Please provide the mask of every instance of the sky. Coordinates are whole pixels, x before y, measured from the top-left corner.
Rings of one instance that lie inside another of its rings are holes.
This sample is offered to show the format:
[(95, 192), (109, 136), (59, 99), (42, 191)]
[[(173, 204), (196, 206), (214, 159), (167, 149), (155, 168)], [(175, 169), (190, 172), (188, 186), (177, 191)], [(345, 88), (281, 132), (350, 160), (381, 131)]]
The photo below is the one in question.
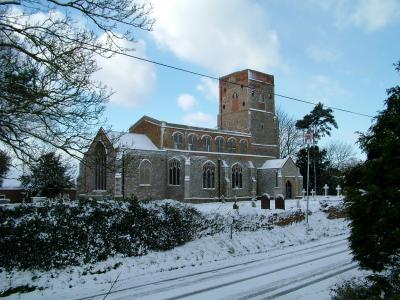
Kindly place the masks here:
[[(313, 0), (298, 1), (282, 0), (257, 1), (245, 0), (175, 0), (169, 1), (153, 0), (153, 16), (156, 21), (153, 31), (137, 31), (134, 55), (217, 77), (248, 68), (274, 75), (276, 93), (350, 110), (373, 116), (383, 109), (386, 96), (386, 89), (399, 83), (399, 76), (392, 65), (400, 59), (400, 0), (327, 0), (323, 1)], [(126, 130), (142, 116), (147, 115), (170, 122), (215, 128), (218, 109), (218, 81), (196, 76), (128, 58), (116, 56), (110, 60), (99, 62), (102, 69), (96, 76), (115, 91), (106, 110), (107, 124), (115, 130)], [(334, 114), (340, 129), (332, 131), (332, 136), (321, 141), (339, 140), (354, 144), (358, 136), (355, 132), (364, 132), (371, 126), (371, 118), (335, 111)], [(276, 97), (276, 105), (298, 120), (311, 110), (313, 106)]]
[[(305, 0), (301, 1), (283, 0), (168, 0), (151, 0), (155, 22), (152, 32), (137, 29), (134, 55), (215, 77), (220, 77), (236, 71), (248, 68), (274, 75), (276, 93), (317, 103), (321, 102), (327, 106), (338, 107), (369, 115), (375, 115), (384, 108), (386, 89), (399, 83), (399, 74), (395, 72), (393, 64), (400, 60), (400, 0)], [(105, 113), (107, 124), (114, 130), (125, 131), (141, 117), (145, 115), (169, 122), (215, 128), (218, 110), (218, 81), (181, 72), (119, 55), (109, 59), (97, 59), (101, 70), (95, 74), (95, 78), (103, 82), (114, 91)], [(358, 132), (366, 132), (371, 125), (372, 118), (334, 111), (339, 128), (332, 131), (332, 135), (321, 140), (322, 144), (332, 141), (340, 141), (356, 145)], [(312, 110), (313, 106), (275, 97), (276, 106), (294, 118), (299, 119)]]

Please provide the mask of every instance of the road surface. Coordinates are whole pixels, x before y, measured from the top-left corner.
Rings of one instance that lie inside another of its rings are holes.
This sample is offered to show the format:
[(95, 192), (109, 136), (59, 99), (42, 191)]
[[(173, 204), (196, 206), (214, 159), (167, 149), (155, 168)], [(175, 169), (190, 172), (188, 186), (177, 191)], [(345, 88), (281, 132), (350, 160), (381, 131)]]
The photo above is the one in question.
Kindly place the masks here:
[[(346, 238), (342, 236), (322, 241), (313, 242), (299, 246), (272, 250), (268, 252), (236, 258), (226, 261), (190, 269), (185, 268), (137, 278), (126, 278), (122, 281), (117, 281), (105, 299), (203, 299), (329, 299), (329, 288), (341, 279), (359, 274), (358, 265), (353, 262)], [(100, 293), (83, 299), (104, 299), (106, 293)]]

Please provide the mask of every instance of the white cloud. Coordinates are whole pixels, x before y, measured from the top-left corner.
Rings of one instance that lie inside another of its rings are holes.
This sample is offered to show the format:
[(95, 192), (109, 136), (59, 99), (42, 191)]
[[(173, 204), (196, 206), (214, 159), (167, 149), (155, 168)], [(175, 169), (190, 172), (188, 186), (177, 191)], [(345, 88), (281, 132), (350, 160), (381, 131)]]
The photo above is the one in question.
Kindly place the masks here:
[(314, 45), (312, 45), (307, 48), (307, 54), (308, 54), (310, 58), (317, 62), (328, 62), (330, 63), (336, 61), (339, 56), (338, 52), (332, 49)]
[(225, 0), (207, 0), (197, 1), (175, 0), (168, 1), (162, 0), (152, 1), (154, 8), (154, 15), (156, 22), (152, 35), (160, 47), (168, 49), (179, 58), (215, 71), (222, 75), (241, 68), (252, 68), (262, 71), (268, 72), (271, 67), (278, 67), (282, 65), (282, 61), (279, 51), (279, 42), (277, 34), (267, 23), (267, 16), (259, 5), (249, 0), (239, 0), (235, 1)]
[(208, 114), (201, 112), (195, 112), (185, 115), (184, 115), (182, 119), (184, 123), (188, 125), (204, 127), (211, 128), (215, 128), (216, 124), (217, 124), (215, 115)]
[(356, 26), (370, 32), (378, 30), (396, 22), (400, 22), (400, 1), (396, 0), (338, 0), (326, 0), (322, 1), (318, 0), (309, 0), (313, 3), (317, 5), (326, 11), (332, 12), (336, 20), (336, 25), (340, 28), (348, 26)]
[[(115, 92), (111, 97), (110, 102), (112, 104), (120, 105), (128, 107), (132, 107), (141, 104), (150, 94), (153, 90), (156, 80), (156, 72), (154, 66), (151, 64), (133, 59), (128, 57), (117, 54), (110, 58), (97, 57), (98, 66), (102, 68), (95, 75), (95, 79), (99, 80), (105, 84)], [(133, 43), (125, 41), (122, 42), (122, 46), (135, 48), (134, 54), (141, 57), (146, 58), (146, 45), (143, 40), (139, 40), (137, 43)]]
[(378, 29), (382, 28), (395, 21), (400, 19), (400, 1), (396, 0), (362, 0), (356, 9), (350, 17), (350, 22), (355, 25), (361, 27), (365, 28), (369, 31), (374, 31)]
[(218, 101), (219, 99), (219, 82), (215, 80), (213, 80), (209, 78), (204, 78), (204, 77), (199, 80), (201, 81), (196, 87), (196, 89), (202, 93), (207, 99), (212, 100)]
[(192, 95), (188, 94), (182, 94), (178, 97), (177, 102), (178, 105), (182, 110), (187, 111), (192, 109), (196, 106), (197, 102), (196, 100)]
[(310, 83), (306, 88), (310, 98), (315, 101), (319, 101), (325, 104), (330, 103), (338, 97), (349, 96), (351, 93), (340, 84), (340, 82), (324, 75), (316, 75), (311, 79)]

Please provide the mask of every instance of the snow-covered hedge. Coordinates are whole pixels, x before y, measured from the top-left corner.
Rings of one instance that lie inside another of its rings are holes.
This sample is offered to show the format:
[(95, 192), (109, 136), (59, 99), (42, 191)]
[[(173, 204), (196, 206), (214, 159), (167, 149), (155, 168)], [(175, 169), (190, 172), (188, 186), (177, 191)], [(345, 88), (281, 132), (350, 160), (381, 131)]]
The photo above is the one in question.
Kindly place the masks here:
[(16, 268), (23, 269), (37, 268), (42, 269), (56, 268), (71, 265), (79, 265), (83, 263), (90, 263), (106, 259), (111, 255), (120, 254), (128, 256), (142, 255), (150, 250), (167, 250), (194, 239), (204, 221), (200, 213), (190, 206), (173, 202), (145, 204), (140, 204), (136, 201), (126, 202), (82, 200), (75, 203), (59, 201), (54, 201), (39, 205), (23, 205), (13, 208), (0, 208), (0, 267), (8, 269)]
[(274, 226), (284, 226), (304, 220), (304, 213), (300, 210), (290, 210), (272, 214), (264, 212), (240, 213), (236, 210), (230, 215), (218, 212), (200, 213), (193, 205), (185, 204), (176, 201), (168, 200), (145, 203), (134, 200), (125, 202), (85, 200), (75, 202), (53, 201), (42, 204), (26, 204), (15, 207), (0, 207), (0, 268), (11, 269), (45, 269), (58, 268), (71, 265), (80, 265), (104, 260), (113, 255), (136, 256), (143, 255), (152, 250), (159, 251), (168, 250), (192, 240), (206, 236), (229, 231), (232, 223), (234, 232), (245, 231), (255, 231), (261, 229), (270, 229)]

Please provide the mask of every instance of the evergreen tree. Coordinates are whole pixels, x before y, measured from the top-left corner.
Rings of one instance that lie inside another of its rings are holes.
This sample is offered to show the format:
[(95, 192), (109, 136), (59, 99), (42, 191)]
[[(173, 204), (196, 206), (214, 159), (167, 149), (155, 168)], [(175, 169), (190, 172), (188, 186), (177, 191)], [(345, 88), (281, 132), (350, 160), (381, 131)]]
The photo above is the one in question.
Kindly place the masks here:
[[(297, 121), (295, 126), (299, 129), (309, 131), (313, 133), (314, 145), (316, 145), (321, 137), (326, 135), (330, 136), (330, 131), (332, 130), (332, 126), (337, 129), (338, 127), (337, 123), (332, 113), (332, 109), (328, 108), (324, 108), (322, 103), (319, 102), (313, 109), (310, 113), (304, 116), (303, 119)], [(317, 167), (315, 163), (318, 159), (314, 159), (313, 161), (314, 177), (314, 190), (317, 190)], [(312, 152), (312, 156), (317, 155), (316, 153)], [(317, 148), (313, 148), (314, 150)]]
[[(311, 146), (309, 151), (315, 154), (310, 157), (310, 165), (315, 165), (318, 176), (316, 180), (318, 188), (317, 193), (323, 193), (322, 186), (325, 184), (332, 188), (339, 184), (338, 177), (336, 176), (338, 172), (337, 169), (332, 168), (330, 163), (327, 159), (327, 151), (324, 149), (320, 150), (318, 146)], [(296, 164), (299, 168), (300, 172), (304, 179), (303, 182), (303, 188), (307, 191), (307, 182), (306, 178), (307, 174), (307, 149), (303, 148), (296, 154)], [(310, 176), (309, 181), (314, 182), (315, 178), (313, 172), (310, 172)]]
[[(367, 157), (365, 162), (351, 169), (346, 176), (347, 194), (346, 200), (349, 211), (349, 217), (351, 221), (351, 248), (355, 257), (363, 268), (378, 272), (386, 270), (394, 272), (400, 270), (400, 228), (399, 224), (400, 208), (400, 85), (387, 90), (388, 97), (385, 103), (386, 107), (378, 115), (367, 133), (360, 136), (359, 142)], [(400, 61), (396, 66), (397, 71), (400, 71)]]
[(28, 191), (29, 196), (44, 196), (50, 198), (52, 198), (63, 192), (67, 188), (73, 187), (72, 183), (71, 168), (66, 163), (62, 162), (61, 157), (54, 152), (50, 152), (42, 155), (36, 162), (29, 166), (30, 174), (21, 176), (20, 180), (22, 184)]
[(7, 154), (7, 153), (1, 150), (0, 151), (0, 186), (2, 186), (3, 181), (6, 175), (9, 170), (11, 163), (11, 159)]

